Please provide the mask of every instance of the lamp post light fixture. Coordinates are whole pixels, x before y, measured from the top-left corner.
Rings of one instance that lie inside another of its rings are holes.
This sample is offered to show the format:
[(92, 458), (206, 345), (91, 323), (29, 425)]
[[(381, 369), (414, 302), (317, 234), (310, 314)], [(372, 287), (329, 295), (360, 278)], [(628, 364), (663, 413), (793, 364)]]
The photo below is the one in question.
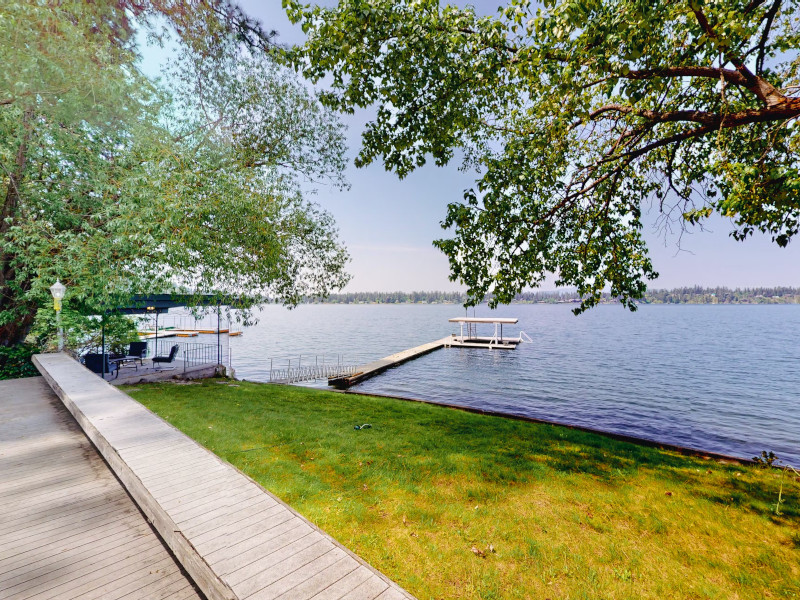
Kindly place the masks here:
[(56, 312), (56, 318), (58, 337), (58, 351), (61, 352), (64, 346), (63, 331), (61, 323), (61, 316), (62, 300), (65, 296), (66, 288), (57, 278), (57, 282), (49, 288), (54, 300), (54, 308)]

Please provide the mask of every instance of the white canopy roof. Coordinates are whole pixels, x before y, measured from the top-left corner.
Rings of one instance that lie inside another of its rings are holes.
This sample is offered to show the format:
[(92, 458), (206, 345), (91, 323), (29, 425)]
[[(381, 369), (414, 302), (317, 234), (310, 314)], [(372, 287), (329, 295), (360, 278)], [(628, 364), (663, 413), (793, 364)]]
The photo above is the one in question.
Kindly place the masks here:
[(492, 324), (496, 323), (501, 324), (516, 324), (519, 320), (516, 318), (507, 318), (485, 317), (457, 317), (455, 318), (450, 318), (448, 322), (469, 323), (487, 323)]

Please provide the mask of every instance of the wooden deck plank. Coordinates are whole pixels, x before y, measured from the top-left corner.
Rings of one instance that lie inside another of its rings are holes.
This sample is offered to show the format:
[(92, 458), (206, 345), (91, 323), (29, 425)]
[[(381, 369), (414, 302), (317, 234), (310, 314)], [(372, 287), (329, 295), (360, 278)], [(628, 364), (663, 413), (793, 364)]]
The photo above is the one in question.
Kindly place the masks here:
[(47, 589), (37, 589), (35, 594), (28, 596), (20, 596), (19, 600), (59, 600), (66, 597), (80, 597), (105, 583), (114, 581), (134, 570), (142, 572), (151, 570), (153, 564), (163, 560), (163, 550), (160, 546), (154, 545), (144, 548), (139, 548), (135, 554), (128, 554), (124, 553), (98, 562), (77, 572), (71, 572), (58, 577), (48, 576)]
[[(57, 532), (45, 533), (18, 540), (14, 543), (0, 545), (0, 561), (4, 561), (19, 555), (34, 551), (49, 544), (52, 540), (57, 539), (67, 544), (76, 544), (100, 531), (106, 531), (115, 532), (120, 528), (130, 527), (130, 523), (125, 518), (114, 514), (113, 518), (105, 519), (89, 523), (83, 526), (78, 525), (62, 529)], [(131, 516), (136, 512), (130, 511)]]
[[(193, 600), (200, 599), (189, 581), (67, 411), (42, 378), (0, 381), (0, 537), (0, 598), (19, 600), (64, 600), (86, 596), (87, 589), (127, 579), (132, 582), (146, 579), (154, 565), (179, 586), (172, 591), (184, 593), (187, 587)], [(128, 600), (146, 600), (153, 596), (140, 583), (128, 593)]]
[(356, 560), (349, 556), (344, 556), (337, 561), (306, 580), (289, 589), (277, 596), (275, 600), (309, 600), (314, 596), (356, 570), (360, 565)]
[(165, 431), (159, 440), (145, 443), (127, 448), (119, 449), (119, 454), (130, 464), (138, 469), (144, 469), (152, 465), (162, 464), (167, 456), (172, 461), (182, 456), (193, 453), (197, 454), (198, 449), (196, 445), (176, 435), (174, 431)]
[(118, 453), (133, 464), (139, 460), (147, 460), (153, 456), (163, 455), (167, 454), (171, 455), (175, 452), (180, 452), (184, 447), (195, 446), (192, 442), (184, 437), (179, 437), (169, 434), (165, 431), (163, 439), (153, 441), (151, 440), (139, 440), (139, 443), (131, 444), (123, 448), (118, 448)]
[(205, 501), (198, 501), (176, 506), (173, 512), (174, 521), (179, 525), (210, 514), (217, 515), (223, 514), (227, 517), (238, 508), (243, 501), (261, 495), (263, 492), (254, 486), (249, 486), (245, 489), (221, 490), (217, 493), (209, 496)]
[(317, 594), (313, 596), (311, 600), (338, 600), (345, 597), (359, 586), (370, 578), (375, 574), (369, 569), (362, 565), (342, 578), (338, 580)]
[[(75, 447), (75, 441), (60, 435), (28, 435), (15, 431), (13, 427), (9, 426), (8, 419), (0, 415), (0, 419), (3, 423), (5, 432), (4, 443), (0, 452), (0, 462), (5, 469), (18, 468), (26, 464), (49, 459), (53, 461), (58, 460), (59, 454), (53, 454), (51, 450)], [(19, 436), (15, 439), (10, 439), (12, 435)], [(25, 462), (17, 464), (21, 460)]]
[(80, 551), (86, 547), (105, 540), (114, 541), (121, 538), (125, 538), (130, 535), (130, 527), (128, 523), (121, 522), (116, 529), (108, 528), (98, 528), (95, 533), (87, 535), (81, 534), (80, 538), (73, 543), (68, 539), (55, 539), (39, 547), (16, 555), (11, 559), (3, 561), (2, 575), (21, 568), (30, 568), (40, 561), (52, 559), (57, 555), (65, 553)]
[(196, 470), (203, 465), (199, 462), (193, 464), (194, 477), (185, 481), (183, 487), (176, 485), (154, 488), (152, 493), (158, 497), (160, 503), (168, 509), (203, 497), (215, 491), (233, 488), (250, 482), (244, 482), (228, 469), (218, 472), (214, 472), (205, 477)]
[(74, 503), (65, 507), (62, 506), (47, 512), (47, 517), (45, 521), (41, 512), (29, 512), (12, 520), (4, 521), (0, 527), (0, 532), (9, 542), (35, 532), (37, 528), (55, 528), (62, 525), (92, 519), (109, 511), (123, 509), (127, 504), (121, 500), (110, 502), (104, 494), (99, 494), (85, 502)]
[[(159, 585), (150, 585), (144, 590), (137, 590), (124, 596), (116, 597), (120, 600), (132, 600), (134, 593), (137, 597), (145, 594), (149, 600), (182, 600), (186, 598), (197, 599), (197, 592), (193, 586), (187, 582), (185, 578), (171, 578), (165, 578), (159, 581)], [(108, 600), (114, 600), (116, 596), (111, 596)]]
[(96, 599), (109, 600), (117, 600), (135, 592), (140, 596), (152, 597), (160, 590), (175, 583), (186, 585), (186, 581), (180, 572), (172, 572), (168, 571), (169, 562), (156, 563), (144, 576), (135, 572), (114, 582), (114, 587), (99, 588), (95, 591), (90, 592), (81, 596), (73, 596), (67, 600), (92, 600)]
[(219, 518), (196, 519), (189, 523), (183, 524), (183, 530), (188, 537), (198, 542), (221, 535), (230, 535), (236, 531), (248, 528), (262, 520), (274, 511), (284, 508), (268, 496), (261, 495), (242, 503), (234, 515), (223, 515)]
[(197, 597), (193, 589), (187, 587), (168, 596), (169, 600), (192, 600)]
[(135, 538), (124, 540), (125, 543), (115, 545), (111, 548), (101, 549), (93, 547), (84, 552), (83, 555), (60, 557), (55, 560), (47, 561), (37, 568), (26, 569), (14, 576), (3, 582), (2, 589), (12, 591), (18, 595), (23, 590), (45, 586), (49, 586), (62, 580), (70, 580), (100, 570), (99, 561), (110, 561), (114, 563), (118, 561), (118, 557), (152, 550), (156, 548), (158, 541), (149, 536), (143, 535)]
[(296, 588), (337, 563), (347, 555), (343, 549), (334, 548), (307, 563), (303, 564), (291, 571), (291, 566), (284, 563), (273, 569), (275, 578), (274, 582), (256, 592), (249, 597), (252, 600), (272, 600), (285, 593)]
[[(149, 490), (156, 494), (162, 493), (173, 488), (183, 489), (187, 490), (197, 485), (201, 485), (213, 478), (221, 477), (227, 475), (226, 470), (223, 466), (211, 466), (196, 462), (193, 462), (185, 465), (177, 465), (172, 472), (168, 471), (148, 476), (143, 474), (139, 479), (147, 484)], [(207, 469), (201, 473), (196, 472), (199, 464)]]
[[(198, 549), (202, 551), (207, 560), (213, 564), (233, 556), (240, 556), (252, 549), (272, 542), (276, 537), (301, 526), (294, 518), (291, 512), (281, 506), (282, 510), (267, 518), (256, 527), (238, 530), (232, 535), (224, 535), (213, 538), (199, 544)], [(243, 559), (239, 559), (238, 564), (244, 564)]]
[(15, 537), (5, 542), (0, 553), (0, 561), (11, 553), (21, 552), (28, 548), (34, 548), (51, 539), (67, 538), (77, 533), (85, 533), (101, 527), (107, 527), (119, 522), (123, 522), (130, 515), (135, 513), (130, 506), (125, 506), (115, 511), (107, 512), (88, 522), (82, 521), (69, 521), (65, 524), (60, 524), (52, 528), (46, 521), (47, 515), (43, 514), (44, 523), (40, 524), (36, 530), (27, 535), (20, 536), (18, 532), (10, 533)]
[[(133, 554), (139, 559), (143, 556), (149, 556), (158, 550), (158, 541), (144, 537), (136, 541), (125, 545), (116, 552), (109, 553), (96, 560), (79, 561), (77, 566), (66, 563), (53, 565), (53, 570), (45, 571), (34, 571), (32, 578), (26, 579), (27, 573), (5, 584), (2, 590), (21, 600), (33, 596), (40, 598), (46, 597), (54, 589), (62, 590), (65, 585), (75, 581), (82, 582), (91, 579), (93, 573), (115, 572), (120, 563), (124, 563), (124, 559)], [(114, 568), (104, 569), (108, 566)]]
[(167, 576), (170, 563), (170, 559), (166, 558), (150, 565), (147, 573), (143, 575), (139, 570), (133, 570), (113, 579), (107, 576), (101, 580), (97, 580), (93, 583), (96, 587), (87, 591), (82, 589), (73, 591), (70, 596), (70, 600), (108, 600), (122, 590), (129, 589), (138, 590), (140, 595), (147, 597), (148, 593), (147, 588), (151, 584), (158, 586), (160, 581)]
[(163, 450), (151, 456), (142, 457), (138, 459), (130, 460), (127, 463), (143, 478), (156, 478), (167, 473), (176, 473), (186, 465), (190, 466), (194, 464), (199, 460), (204, 460), (204, 453), (201, 448), (193, 447), (195, 448), (179, 447), (166, 454)]
[(0, 485), (17, 481), (19, 477), (34, 474), (38, 475), (38, 470), (53, 472), (57, 471), (72, 461), (71, 457), (63, 455), (72, 448), (58, 448), (52, 447), (48, 450), (40, 453), (28, 452), (22, 452), (11, 457), (0, 458)]
[(268, 541), (251, 548), (247, 552), (238, 553), (230, 552), (212, 562), (217, 571), (222, 574), (227, 582), (234, 587), (238, 584), (256, 575), (266, 569), (317, 543), (321, 540), (321, 536), (305, 523), (299, 523), (287, 522), (286, 530)]
[[(115, 535), (109, 538), (103, 538), (91, 544), (84, 544), (74, 549), (69, 548), (58, 553), (58, 558), (52, 555), (36, 556), (29, 561), (0, 575), (0, 588), (13, 585), (21, 581), (26, 581), (57, 570), (62, 567), (70, 565), (98, 555), (105, 555), (121, 547), (127, 547), (138, 538), (147, 536), (148, 531), (128, 532), (128, 535)], [(47, 546), (52, 547), (58, 544), (59, 539), (52, 539)]]
[(0, 555), (0, 564), (5, 565), (7, 561), (14, 565), (18, 559), (32, 559), (31, 557), (40, 556), (51, 547), (53, 541), (58, 541), (59, 548), (72, 548), (82, 544), (87, 540), (93, 540), (96, 536), (111, 535), (116, 535), (121, 531), (127, 531), (130, 527), (130, 522), (121, 520), (111, 526), (101, 524), (90, 529), (78, 529), (55, 540), (48, 538), (43, 538), (31, 543), (11, 549)]
[(408, 597), (395, 588), (388, 588), (375, 599), (378, 600), (407, 600)]
[[(38, 355), (34, 361), (156, 529), (209, 600), (244, 600), (253, 597), (274, 598), (294, 594), (307, 600), (324, 593), (340, 599), (356, 589), (361, 594), (399, 588), (243, 474), (104, 381), (87, 373), (64, 355)], [(92, 590), (112, 589), (111, 579), (94, 582)], [(174, 587), (156, 574), (148, 580), (154, 586)], [(130, 590), (134, 582), (123, 583), (119, 573), (117, 590)], [(178, 597), (188, 592), (174, 584)], [(379, 583), (366, 585), (372, 578)]]
[(8, 509), (10, 512), (17, 508), (22, 507), (29, 508), (37, 504), (49, 502), (49, 501), (71, 496), (85, 488), (87, 483), (90, 485), (93, 479), (91, 474), (80, 474), (73, 480), (42, 496), (40, 501), (31, 503), (29, 498), (21, 497), (3, 503), (4, 508)]
[(185, 514), (187, 511), (225, 499), (233, 499), (244, 502), (255, 495), (263, 495), (260, 489), (248, 481), (238, 478), (236, 479), (221, 479), (214, 486), (207, 488), (204, 495), (195, 492), (190, 495), (177, 495), (165, 496), (162, 503), (164, 507), (176, 516)]
[[(270, 561), (263, 561), (265, 565), (255, 574), (238, 584), (233, 586), (241, 598), (250, 598), (257, 592), (272, 584), (281, 578), (308, 564), (333, 550), (326, 540), (320, 538), (317, 542), (277, 561), (272, 564), (266, 564)], [(315, 537), (312, 533), (309, 537)]]
[(389, 587), (388, 583), (377, 576), (373, 574), (373, 576), (352, 591), (347, 594), (348, 600), (372, 600), (376, 598), (381, 594)]
[(15, 495), (28, 493), (30, 488), (34, 487), (40, 489), (44, 486), (59, 486), (74, 481), (74, 477), (69, 474), (65, 474), (63, 468), (46, 471), (36, 471), (27, 476), (21, 476), (16, 478), (11, 482), (3, 484), (3, 488), (0, 492), (0, 502), (12, 499)]

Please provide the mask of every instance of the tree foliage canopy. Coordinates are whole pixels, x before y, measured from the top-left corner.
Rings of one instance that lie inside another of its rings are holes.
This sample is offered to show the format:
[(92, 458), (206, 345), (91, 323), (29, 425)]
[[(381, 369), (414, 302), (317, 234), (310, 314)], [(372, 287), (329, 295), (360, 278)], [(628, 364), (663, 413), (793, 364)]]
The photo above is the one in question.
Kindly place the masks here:
[[(278, 66), (269, 54), (270, 36), (228, 2), (117, 1), (75, 1), (54, 4), (25, 1), (6, 2), (0, 17), (0, 215), (0, 346), (23, 340), (56, 277), (68, 286), (68, 301), (95, 310), (112, 308), (133, 293), (195, 290), (222, 294), (270, 296), (292, 305), (305, 295), (324, 294), (346, 283), (346, 255), (331, 217), (303, 197), (318, 183), (343, 186), (343, 126), (291, 72)], [(169, 35), (178, 52), (163, 83), (150, 81), (140, 73), (135, 38), (136, 28), (149, 30), (157, 40)]]
[(455, 237), (435, 242), (449, 258), (452, 276), (466, 284), (473, 300), (492, 292), (496, 302), (508, 302), (524, 287), (541, 283), (549, 272), (557, 275), (557, 285), (575, 286), (584, 299), (579, 311), (596, 304), (605, 288), (629, 306), (645, 292), (645, 282), (656, 277), (642, 237), (642, 209), (652, 201), (665, 217), (696, 224), (716, 212), (733, 220), (733, 236), (742, 240), (758, 229), (784, 247), (800, 228), (800, 175), (798, 165), (800, 9), (796, 3), (779, 0), (561, 0), (510, 0), (494, 15), (479, 15), (473, 7), (444, 6), (437, 0), (343, 0), (333, 9), (305, 6), (296, 0), (283, 0), (290, 18), (301, 23), (309, 38), (294, 63), (313, 81), (331, 75), (331, 88), (324, 99), (329, 106), (349, 113), (357, 107), (377, 106), (377, 116), (365, 129), (359, 165), (379, 159), (402, 177), (431, 158), (440, 166), (463, 152), (466, 166), (481, 173), (474, 190), (466, 191), (464, 202), (451, 204), (442, 226), (455, 228)]

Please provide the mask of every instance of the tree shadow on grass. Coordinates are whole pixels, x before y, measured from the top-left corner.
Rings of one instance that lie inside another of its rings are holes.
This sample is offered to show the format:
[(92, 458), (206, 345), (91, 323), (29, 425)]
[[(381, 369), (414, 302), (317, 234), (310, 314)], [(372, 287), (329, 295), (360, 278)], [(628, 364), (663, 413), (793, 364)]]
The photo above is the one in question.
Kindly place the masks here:
[(416, 422), (431, 432), (425, 450), (433, 453), (457, 442), (461, 453), (470, 455), (474, 460), (470, 468), (486, 483), (515, 483), (543, 479), (550, 473), (590, 476), (611, 486), (619, 485), (644, 472), (657, 479), (662, 479), (666, 486), (679, 485), (690, 487), (697, 498), (764, 516), (779, 524), (788, 524), (800, 518), (800, 508), (797, 501), (797, 481), (787, 475), (784, 479), (783, 500), (780, 517), (775, 514), (780, 482), (777, 471), (763, 470), (750, 465), (721, 463), (712, 459), (683, 455), (676, 452), (564, 427), (477, 415), (436, 407), (440, 410), (449, 410), (460, 418), (436, 418)]

